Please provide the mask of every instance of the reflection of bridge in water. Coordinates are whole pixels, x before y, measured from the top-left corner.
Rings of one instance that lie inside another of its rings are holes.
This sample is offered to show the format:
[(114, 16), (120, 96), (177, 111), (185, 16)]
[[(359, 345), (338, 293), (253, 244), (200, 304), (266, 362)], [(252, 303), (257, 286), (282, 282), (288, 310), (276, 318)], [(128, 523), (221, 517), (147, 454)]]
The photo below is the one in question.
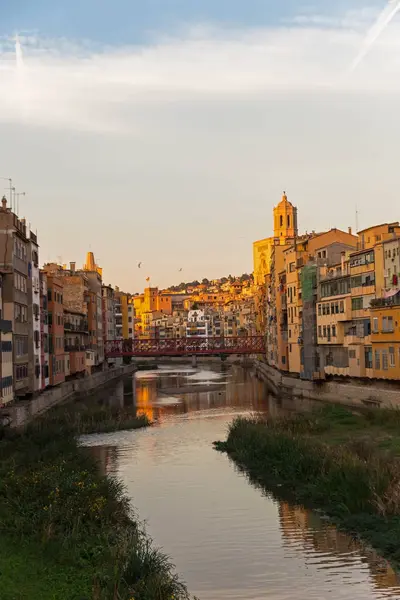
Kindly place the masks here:
[(174, 356), (176, 357), (200, 355), (208, 356), (223, 355), (234, 355), (265, 354), (265, 339), (261, 336), (248, 336), (246, 337), (188, 337), (168, 339), (156, 338), (139, 338), (135, 339), (107, 341), (105, 344), (105, 354), (107, 358), (113, 358), (126, 356), (137, 357), (151, 357)]

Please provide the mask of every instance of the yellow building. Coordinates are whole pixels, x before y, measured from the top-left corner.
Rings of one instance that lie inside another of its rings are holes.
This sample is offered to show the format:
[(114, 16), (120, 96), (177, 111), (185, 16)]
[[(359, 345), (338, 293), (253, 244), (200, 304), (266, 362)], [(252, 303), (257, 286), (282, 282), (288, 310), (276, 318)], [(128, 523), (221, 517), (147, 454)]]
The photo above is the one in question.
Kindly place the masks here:
[(390, 298), (377, 300), (371, 308), (371, 346), (366, 346), (365, 349), (366, 360), (369, 367), (373, 369), (373, 377), (384, 379), (400, 379), (400, 291), (394, 290), (394, 294)]
[(285, 245), (288, 239), (294, 239), (297, 235), (297, 208), (292, 205), (288, 200), (286, 193), (284, 192), (280, 203), (273, 209), (274, 225), (274, 238), (279, 245)]
[(257, 241), (253, 243), (253, 268), (254, 282), (255, 286), (261, 286), (265, 285), (265, 277), (270, 271), (270, 266), (272, 249), (274, 245), (274, 238), (266, 238), (266, 239)]

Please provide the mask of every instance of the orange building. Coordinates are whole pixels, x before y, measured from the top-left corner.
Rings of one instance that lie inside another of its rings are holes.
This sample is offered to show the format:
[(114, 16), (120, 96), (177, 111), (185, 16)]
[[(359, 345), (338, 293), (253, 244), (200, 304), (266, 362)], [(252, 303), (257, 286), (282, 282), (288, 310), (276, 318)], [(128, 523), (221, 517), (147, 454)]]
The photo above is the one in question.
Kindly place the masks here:
[(63, 279), (56, 276), (48, 275), (47, 279), (48, 301), (49, 342), (49, 359), (50, 367), (49, 371), (50, 385), (57, 385), (65, 381), (64, 335), (63, 287)]
[(373, 367), (373, 377), (375, 378), (400, 380), (400, 290), (393, 290), (393, 294), (386, 299), (379, 299), (375, 301), (371, 307), (371, 348), (365, 347), (366, 360), (369, 362), (369, 366)]

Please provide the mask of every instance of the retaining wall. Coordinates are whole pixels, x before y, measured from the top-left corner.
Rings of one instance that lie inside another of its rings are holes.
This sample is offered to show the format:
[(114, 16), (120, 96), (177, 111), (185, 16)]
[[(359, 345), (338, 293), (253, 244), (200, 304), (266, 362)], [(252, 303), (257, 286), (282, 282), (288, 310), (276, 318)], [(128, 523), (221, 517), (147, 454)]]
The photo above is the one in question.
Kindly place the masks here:
[(9, 418), (11, 426), (17, 428), (26, 424), (36, 416), (61, 403), (80, 396), (84, 396), (109, 383), (126, 375), (133, 373), (136, 369), (136, 364), (131, 364), (113, 368), (106, 371), (99, 372), (84, 378), (63, 383), (56, 387), (47, 390), (38, 396), (29, 400), (19, 401), (15, 404), (3, 410), (3, 418)]
[(273, 393), (277, 395), (284, 394), (312, 400), (336, 403), (341, 403), (347, 406), (364, 406), (400, 407), (400, 385), (387, 385), (383, 382), (368, 382), (355, 380), (314, 382), (302, 380), (297, 377), (283, 373), (261, 361), (255, 361), (255, 367), (257, 372), (267, 383)]

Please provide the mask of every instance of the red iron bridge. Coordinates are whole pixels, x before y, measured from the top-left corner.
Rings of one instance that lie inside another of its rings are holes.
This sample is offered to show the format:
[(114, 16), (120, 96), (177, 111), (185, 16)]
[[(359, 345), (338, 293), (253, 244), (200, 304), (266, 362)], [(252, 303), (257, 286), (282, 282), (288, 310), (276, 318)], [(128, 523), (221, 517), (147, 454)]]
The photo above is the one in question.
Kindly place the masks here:
[(105, 352), (106, 358), (114, 358), (126, 356), (134, 357), (183, 356), (218, 355), (230, 355), (261, 354), (265, 352), (265, 339), (261, 336), (250, 336), (246, 337), (190, 337), (167, 339), (151, 338), (142, 338), (123, 340), (107, 341), (105, 344)]

